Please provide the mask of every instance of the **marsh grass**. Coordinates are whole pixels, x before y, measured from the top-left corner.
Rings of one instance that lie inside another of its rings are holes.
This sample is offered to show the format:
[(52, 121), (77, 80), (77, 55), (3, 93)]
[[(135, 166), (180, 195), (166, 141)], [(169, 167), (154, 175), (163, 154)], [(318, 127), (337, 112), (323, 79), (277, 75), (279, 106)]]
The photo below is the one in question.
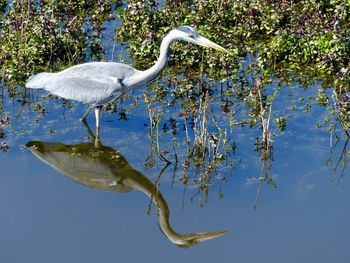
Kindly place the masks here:
[(92, 1), (67, 1), (63, 2), (51, 1), (35, 1), (31, 0), (21, 1), (14, 0), (8, 8), (8, 12), (4, 16), (1, 23), (0, 38), (1, 51), (0, 49), (1, 77), (11, 84), (21, 84), (31, 75), (39, 71), (51, 71), (61, 69), (87, 60), (102, 59), (103, 49), (101, 40), (103, 29), (103, 23), (107, 20), (113, 18), (112, 9), (112, 3), (118, 7), (121, 3), (118, 1), (90, 2)]

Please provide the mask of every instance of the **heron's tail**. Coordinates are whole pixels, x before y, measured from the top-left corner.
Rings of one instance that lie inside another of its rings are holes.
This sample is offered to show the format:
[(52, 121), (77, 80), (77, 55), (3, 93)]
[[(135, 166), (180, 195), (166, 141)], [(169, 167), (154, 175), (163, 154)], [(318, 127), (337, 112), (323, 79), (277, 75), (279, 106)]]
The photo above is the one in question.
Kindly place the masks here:
[(31, 76), (28, 80), (25, 87), (33, 89), (38, 89), (45, 88), (45, 86), (52, 78), (53, 73), (49, 73), (43, 72), (45, 73), (41, 73)]

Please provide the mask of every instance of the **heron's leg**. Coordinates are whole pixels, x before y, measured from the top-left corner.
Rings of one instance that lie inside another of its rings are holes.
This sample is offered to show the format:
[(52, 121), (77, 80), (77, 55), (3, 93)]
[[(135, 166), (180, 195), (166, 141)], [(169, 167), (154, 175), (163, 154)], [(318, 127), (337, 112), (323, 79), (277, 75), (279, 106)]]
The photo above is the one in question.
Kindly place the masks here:
[(90, 128), (88, 124), (85, 119), (83, 120), (82, 121), (82, 122), (87, 130), (90, 138), (95, 139), (96, 136), (95, 135)]
[(100, 144), (100, 118), (102, 107), (103, 106), (99, 106), (95, 108), (96, 125), (96, 129), (95, 146), (97, 148), (99, 148)]
[(87, 130), (89, 134), (89, 139), (90, 137), (93, 141), (96, 148), (99, 148), (101, 144), (100, 145), (100, 141), (99, 128), (96, 128), (96, 135), (93, 133), (85, 119), (83, 120), (82, 121), (82, 122)]
[(96, 136), (94, 142), (96, 148), (99, 148), (101, 144), (100, 141), (100, 137), (99, 133), (100, 127), (96, 127)]
[(81, 121), (85, 121), (85, 120), (87, 116), (94, 107), (93, 106), (89, 106), (85, 113), (81, 119)]
[(102, 106), (97, 106), (96, 108), (95, 106), (95, 110), (96, 124), (96, 128), (99, 128), (100, 126), (100, 118)]

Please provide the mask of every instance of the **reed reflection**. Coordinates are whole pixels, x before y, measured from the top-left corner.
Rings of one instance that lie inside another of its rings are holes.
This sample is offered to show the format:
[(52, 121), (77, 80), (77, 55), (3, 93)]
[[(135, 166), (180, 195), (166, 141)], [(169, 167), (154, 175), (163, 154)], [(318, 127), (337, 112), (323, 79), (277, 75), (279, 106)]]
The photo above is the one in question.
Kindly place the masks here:
[(51, 142), (31, 141), (26, 144), (32, 153), (45, 163), (77, 183), (84, 185), (88, 187), (113, 192), (124, 193), (136, 190), (143, 192), (153, 201), (157, 208), (158, 213), (160, 230), (172, 243), (182, 248), (188, 248), (200, 242), (224, 235), (227, 231), (182, 234), (175, 231), (172, 227), (169, 220), (170, 212), (166, 201), (159, 190), (153, 182), (136, 170), (131, 167), (123, 156), (113, 148), (94, 143), (83, 143), (71, 145), (67, 145), (59, 142)]

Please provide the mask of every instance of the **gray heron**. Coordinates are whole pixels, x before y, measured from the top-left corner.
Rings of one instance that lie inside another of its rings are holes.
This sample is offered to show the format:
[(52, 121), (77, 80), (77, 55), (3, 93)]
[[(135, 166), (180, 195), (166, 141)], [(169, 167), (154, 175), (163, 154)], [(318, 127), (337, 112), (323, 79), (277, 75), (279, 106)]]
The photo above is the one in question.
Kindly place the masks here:
[(90, 105), (81, 120), (84, 121), (91, 110), (95, 109), (96, 124), (97, 132), (100, 126), (100, 116), (102, 106), (117, 99), (122, 95), (130, 91), (138, 88), (150, 82), (159, 76), (162, 71), (166, 66), (169, 59), (169, 49), (172, 43), (177, 40), (183, 40), (195, 44), (216, 49), (217, 50), (229, 53), (226, 49), (202, 36), (193, 28), (189, 26), (182, 26), (172, 30), (163, 38), (160, 48), (160, 54), (155, 64), (147, 70), (141, 71), (123, 63), (107, 62), (92, 62), (76, 65), (59, 72), (53, 73), (43, 72), (30, 77), (26, 84), (26, 88), (37, 89), (43, 89), (53, 94), (66, 99), (75, 100)]

